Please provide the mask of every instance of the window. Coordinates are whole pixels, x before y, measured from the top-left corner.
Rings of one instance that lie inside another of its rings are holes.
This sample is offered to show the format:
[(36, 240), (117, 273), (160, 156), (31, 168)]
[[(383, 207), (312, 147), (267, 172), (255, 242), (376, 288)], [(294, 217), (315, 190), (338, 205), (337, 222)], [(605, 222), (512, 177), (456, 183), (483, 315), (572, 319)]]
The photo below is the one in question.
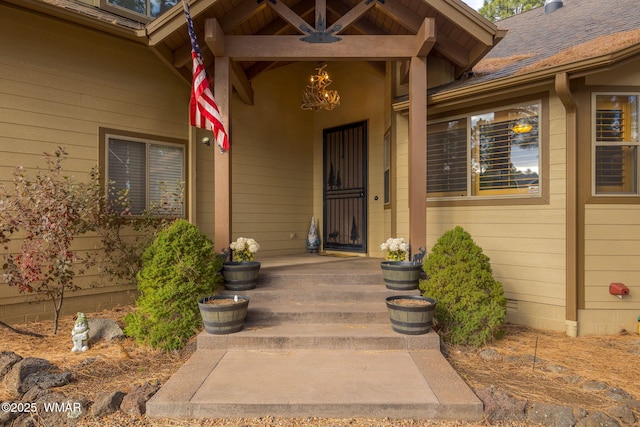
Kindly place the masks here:
[(146, 22), (151, 21), (176, 5), (181, 0), (101, 0), (101, 8), (108, 10), (116, 14), (139, 21)]
[(429, 126), (427, 148), (427, 192), (431, 196), (467, 196), (467, 190), (467, 124), (466, 119), (461, 119), (438, 123)]
[(594, 157), (593, 169), (594, 174), (594, 191), (596, 195), (638, 195), (638, 121), (639, 117), (638, 110), (639, 95), (609, 94), (596, 94), (593, 111)]
[(117, 194), (110, 195), (114, 202), (120, 191), (127, 190), (132, 215), (140, 215), (144, 209), (151, 209), (158, 213), (178, 212), (184, 215), (184, 209), (182, 201), (182, 190), (185, 179), (185, 151), (184, 146), (177, 144), (172, 144), (111, 135), (106, 135), (107, 157), (107, 181), (111, 183)]
[(515, 106), (495, 111), (429, 124), (428, 128), (427, 157), (427, 196), (432, 197), (469, 197), (515, 195), (540, 195), (540, 131), (539, 127), (540, 103)]
[(391, 140), (390, 129), (384, 134), (384, 151), (383, 155), (384, 159), (384, 205), (389, 205), (391, 202)]

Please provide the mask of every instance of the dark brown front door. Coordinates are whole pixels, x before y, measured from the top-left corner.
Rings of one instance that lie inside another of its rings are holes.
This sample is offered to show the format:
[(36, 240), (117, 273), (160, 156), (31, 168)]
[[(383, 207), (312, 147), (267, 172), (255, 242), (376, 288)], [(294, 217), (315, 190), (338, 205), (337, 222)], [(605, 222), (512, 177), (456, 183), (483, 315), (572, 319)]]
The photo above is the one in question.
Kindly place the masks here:
[(323, 235), (324, 249), (366, 253), (367, 249), (367, 147), (367, 121), (323, 130), (324, 189), (323, 193), (324, 209)]

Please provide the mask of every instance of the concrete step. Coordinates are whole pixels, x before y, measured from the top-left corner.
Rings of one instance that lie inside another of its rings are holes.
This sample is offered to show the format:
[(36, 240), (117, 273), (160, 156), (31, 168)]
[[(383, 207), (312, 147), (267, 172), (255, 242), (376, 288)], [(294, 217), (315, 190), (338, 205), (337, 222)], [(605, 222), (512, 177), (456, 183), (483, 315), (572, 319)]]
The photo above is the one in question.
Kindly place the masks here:
[(245, 418), (269, 416), (282, 417), (449, 419), (460, 421), (476, 421), (482, 419), (483, 409), (482, 402), (478, 399), (437, 350), (401, 351), (343, 350), (322, 349), (318, 350), (266, 350), (262, 351), (232, 350), (224, 351), (200, 350), (147, 402), (146, 411), (149, 418)]
[(275, 282), (266, 284), (260, 281), (255, 289), (244, 291), (237, 291), (225, 290), (221, 293), (231, 295), (236, 294), (248, 296), (251, 300), (250, 304), (254, 302), (259, 303), (290, 301), (300, 303), (329, 301), (333, 302), (340, 301), (380, 302), (384, 302), (386, 297), (396, 295), (420, 295), (419, 290), (403, 291), (388, 290), (383, 283), (371, 284), (352, 284), (345, 282), (338, 285), (334, 284), (319, 284)]
[(261, 278), (256, 289), (239, 293), (250, 297), (247, 321), (241, 332), (225, 335), (198, 334), (196, 353), (147, 403), (146, 412), (150, 418), (245, 418), (269, 416), (288, 417), (453, 419), (458, 421), (481, 420), (483, 413), (482, 403), (441, 355), (439, 337), (435, 332), (413, 336), (399, 334), (392, 330), (385, 304), (386, 296), (401, 294), (419, 295), (418, 290), (403, 292), (388, 291), (384, 286), (378, 260), (363, 258), (337, 259), (306, 255), (294, 258), (285, 257), (280, 264), (272, 260), (260, 273)]
[(440, 344), (439, 336), (434, 332), (415, 336), (399, 334), (393, 331), (387, 319), (386, 323), (368, 323), (362, 324), (354, 323), (306, 324), (302, 325), (282, 324), (266, 326), (262, 324), (246, 325), (241, 333), (222, 335), (214, 335), (204, 332), (200, 333), (197, 340), (197, 348), (205, 350), (244, 350), (321, 349), (350, 350), (439, 350)]

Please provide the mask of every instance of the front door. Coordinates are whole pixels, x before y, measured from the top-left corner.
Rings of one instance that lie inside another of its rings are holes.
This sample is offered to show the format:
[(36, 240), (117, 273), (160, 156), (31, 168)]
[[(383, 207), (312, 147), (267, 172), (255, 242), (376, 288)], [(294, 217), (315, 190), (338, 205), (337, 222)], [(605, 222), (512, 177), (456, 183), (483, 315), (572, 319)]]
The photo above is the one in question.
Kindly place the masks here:
[(324, 204), (323, 239), (325, 250), (334, 250), (365, 253), (367, 249), (367, 151), (367, 121), (356, 123), (323, 130), (323, 155), (324, 171), (323, 200)]

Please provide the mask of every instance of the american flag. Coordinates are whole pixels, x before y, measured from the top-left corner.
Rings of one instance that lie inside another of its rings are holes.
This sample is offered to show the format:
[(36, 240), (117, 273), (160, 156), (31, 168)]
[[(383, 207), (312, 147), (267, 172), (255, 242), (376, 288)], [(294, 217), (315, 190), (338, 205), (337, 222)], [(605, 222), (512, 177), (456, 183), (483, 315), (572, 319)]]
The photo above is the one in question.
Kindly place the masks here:
[(200, 128), (211, 130), (221, 151), (223, 152), (229, 150), (229, 143), (228, 136), (224, 128), (219, 110), (214, 98), (208, 82), (200, 48), (196, 38), (192, 20), (190, 14), (189, 5), (187, 0), (183, 0), (183, 5), (192, 48), (193, 73), (193, 77), (190, 102), (190, 121), (191, 125)]

